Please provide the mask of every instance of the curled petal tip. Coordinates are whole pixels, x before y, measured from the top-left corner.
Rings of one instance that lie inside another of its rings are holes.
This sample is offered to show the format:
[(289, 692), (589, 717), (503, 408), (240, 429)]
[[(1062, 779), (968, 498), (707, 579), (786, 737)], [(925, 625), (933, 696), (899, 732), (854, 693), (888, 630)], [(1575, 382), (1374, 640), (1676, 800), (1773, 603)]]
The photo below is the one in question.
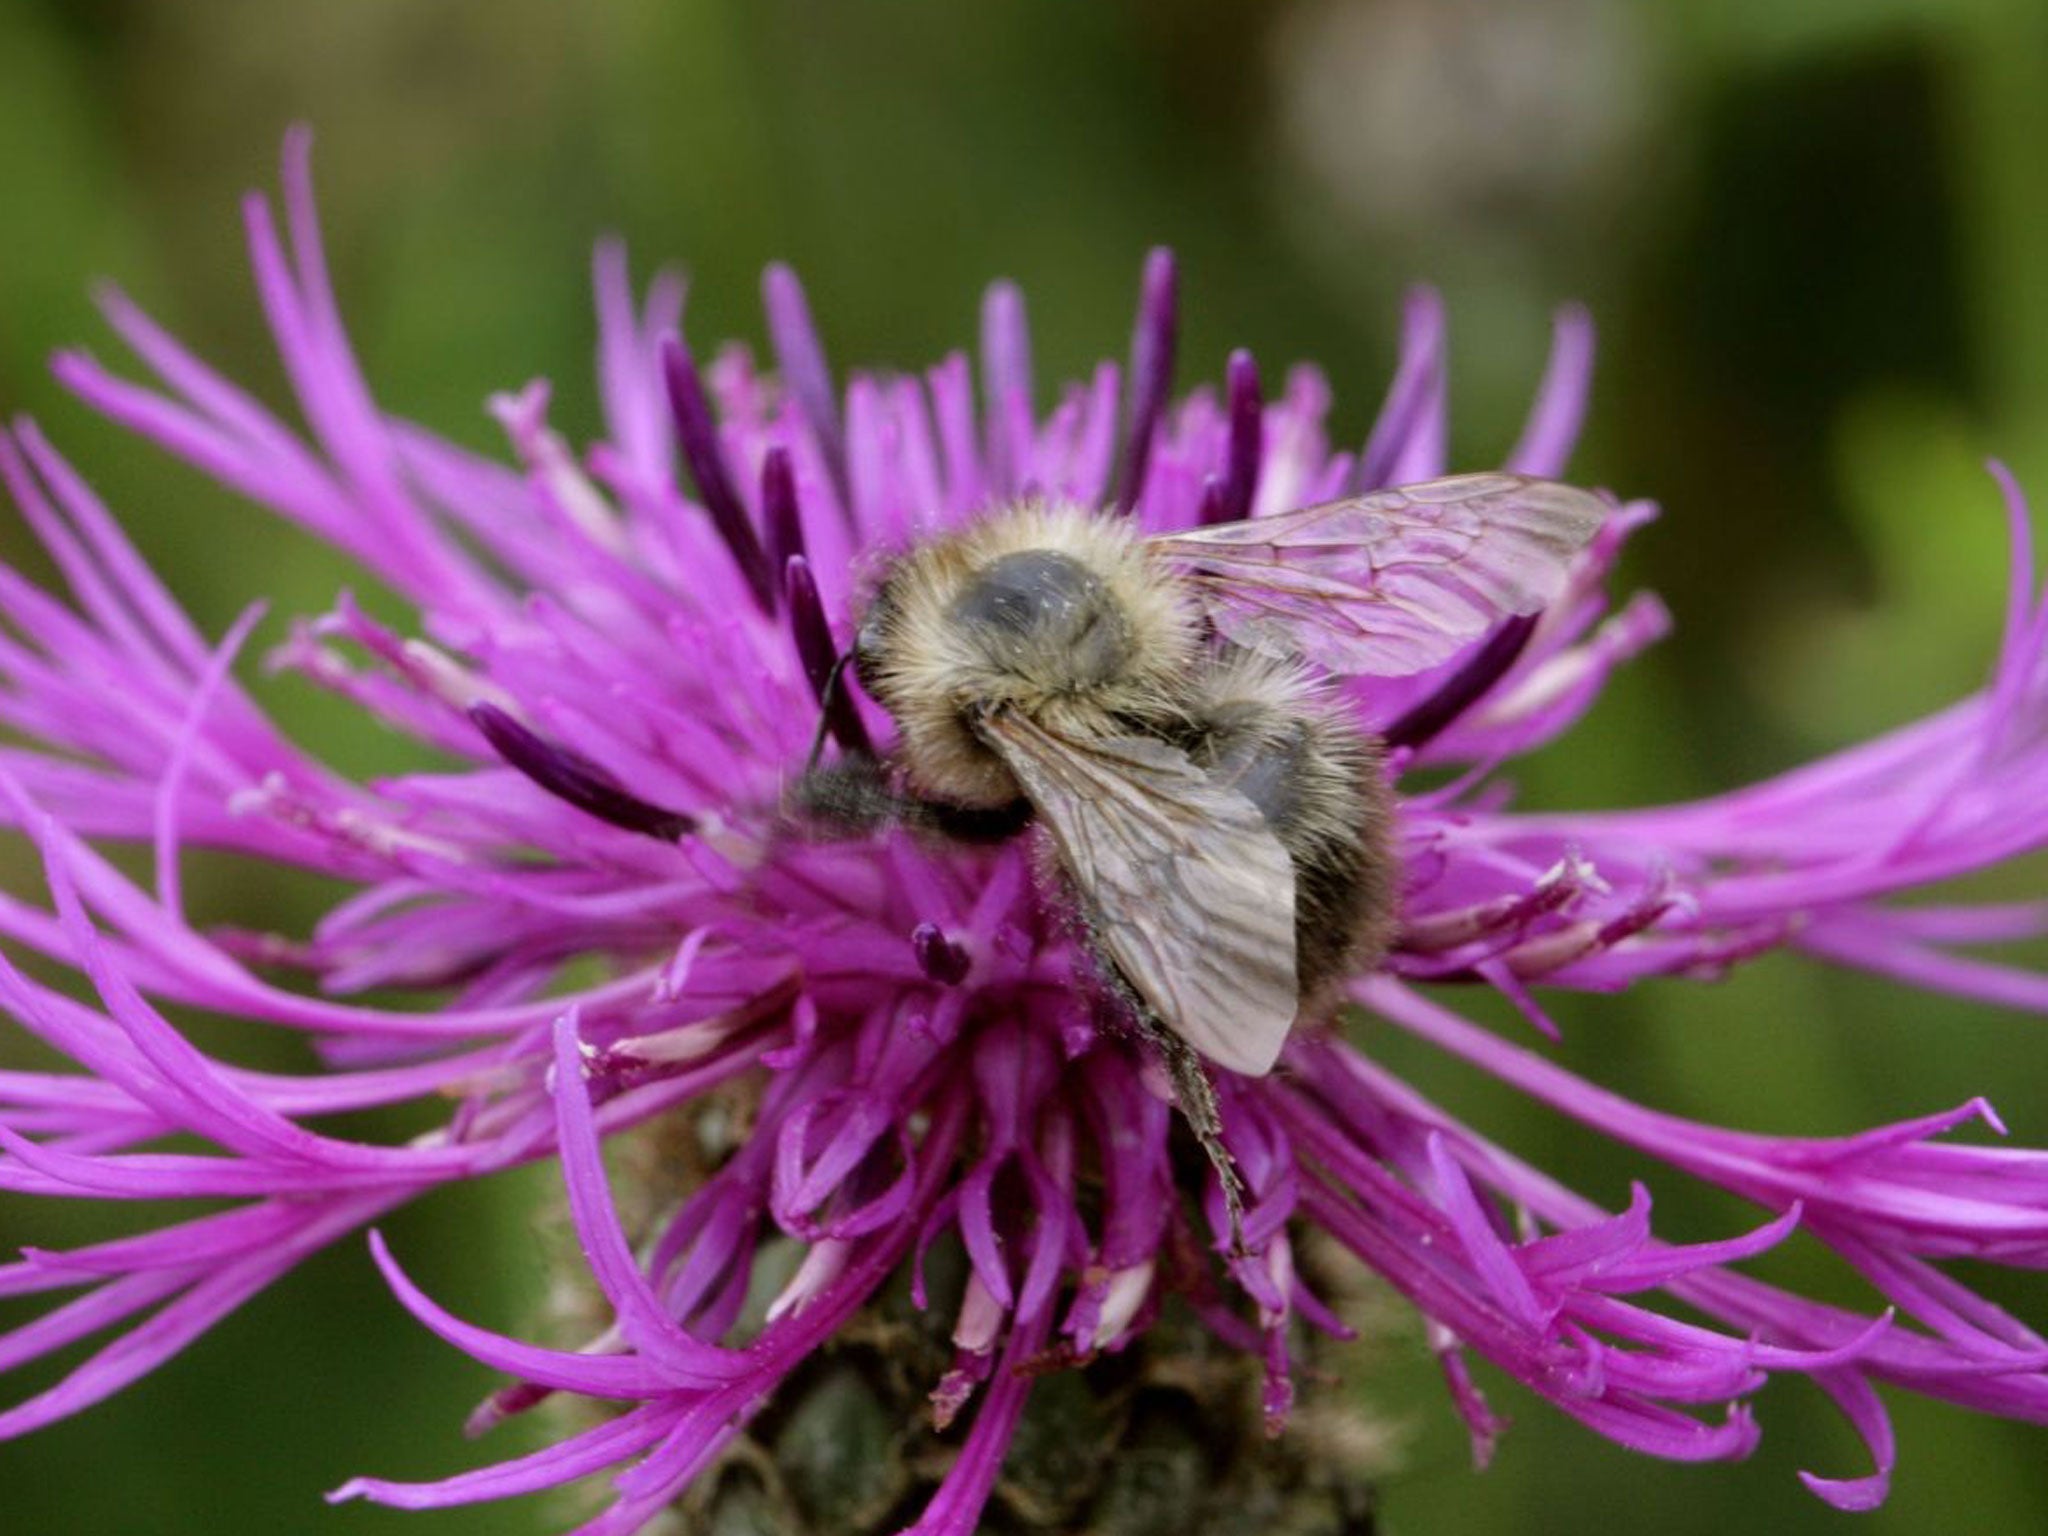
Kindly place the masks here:
[(1988, 1098), (1980, 1096), (1971, 1101), (1971, 1107), (1979, 1119), (1996, 1134), (2002, 1137), (2008, 1137), (2010, 1132), (2006, 1123)]

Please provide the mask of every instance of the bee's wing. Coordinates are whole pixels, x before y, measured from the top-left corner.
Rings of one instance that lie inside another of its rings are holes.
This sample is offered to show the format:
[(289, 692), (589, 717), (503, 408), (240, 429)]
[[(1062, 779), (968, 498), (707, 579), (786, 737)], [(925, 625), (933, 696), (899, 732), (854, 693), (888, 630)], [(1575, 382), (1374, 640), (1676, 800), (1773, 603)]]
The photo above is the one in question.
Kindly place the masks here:
[(1181, 564), (1217, 631), (1242, 646), (1275, 654), (1302, 654), (1334, 674), (1387, 676), (1410, 675), (1445, 661), (1506, 615), (1536, 613), (1560, 594), (1573, 558), (1599, 528), (1610, 507), (1590, 491), (1503, 472), (1458, 476), (1381, 491), (1284, 514), (1162, 535), (1147, 542), (1150, 551)]
[(1077, 891), (1097, 950), (1159, 1019), (1209, 1060), (1234, 1071), (1261, 1076), (1273, 1067), (1297, 1011), (1294, 872), (1289, 855), (1255, 806), (1237, 791), (1210, 778), (1174, 747), (1145, 738), (1070, 739), (1015, 715), (996, 714), (981, 722), (981, 735), (1012, 770), (1048, 830)]

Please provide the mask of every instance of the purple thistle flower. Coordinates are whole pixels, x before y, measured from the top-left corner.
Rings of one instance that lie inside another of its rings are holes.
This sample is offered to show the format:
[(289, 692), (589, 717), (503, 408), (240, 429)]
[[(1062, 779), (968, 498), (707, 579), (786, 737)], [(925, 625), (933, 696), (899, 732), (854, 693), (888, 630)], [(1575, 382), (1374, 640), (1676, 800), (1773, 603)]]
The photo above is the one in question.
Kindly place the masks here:
[[(1294, 1260), (1303, 1232), (1322, 1230), (1414, 1303), (1483, 1463), (1499, 1425), (1465, 1364), (1475, 1354), (1608, 1438), (1672, 1460), (1739, 1458), (1757, 1441), (1749, 1400), (1773, 1373), (1812, 1377), (1870, 1447), (1872, 1471), (1806, 1483), (1845, 1509), (1882, 1500), (1894, 1458), (1879, 1383), (2030, 1421), (2048, 1420), (2048, 1342), (1944, 1264), (2048, 1264), (2048, 1154), (1955, 1138), (1988, 1104), (1824, 1140), (1722, 1131), (1633, 1104), (1451, 1011), (1445, 981), (1496, 988), (1550, 1034), (1534, 986), (1610, 991), (1649, 976), (1713, 976), (1761, 951), (1788, 947), (1938, 992), (2048, 1010), (2048, 980), (1962, 951), (2048, 932), (2048, 908), (1888, 900), (2048, 844), (2048, 604), (2037, 595), (2022, 497), (2000, 470), (2015, 558), (2002, 649), (1980, 693), (1877, 741), (1715, 800), (1599, 815), (1511, 809), (1500, 766), (1563, 733), (1668, 621), (1654, 596), (1610, 603), (1608, 578), (1649, 504), (1619, 504), (1558, 602), (1418, 679), (1354, 681), (1347, 694), (1406, 769), (1460, 770), (1401, 799), (1402, 929), (1384, 968), (1350, 988), (1363, 1010), (1604, 1134), (1761, 1207), (1756, 1228), (1687, 1247), (1657, 1239), (1644, 1187), (1614, 1213), (1519, 1160), (1330, 1033), (1298, 1033), (1274, 1077), (1219, 1081), (1224, 1134), (1246, 1185), (1243, 1251), (1231, 1250), (1220, 1189), (1175, 1164), (1176, 1120), (1138, 1046), (1099, 1030), (1072, 936), (1046, 904), (1024, 842), (948, 847), (893, 832), (828, 844), (784, 836), (776, 810), (818, 727), (856, 751), (890, 725), (864, 698), (829, 684), (866, 558), (1024, 493), (1127, 508), (1147, 530), (1255, 516), (1445, 472), (1443, 313), (1428, 292), (1410, 300), (1395, 382), (1361, 452), (1330, 450), (1323, 378), (1301, 367), (1269, 397), (1248, 354), (1231, 357), (1225, 388), (1171, 401), (1176, 273), (1164, 252), (1148, 259), (1128, 381), (1108, 362), (1038, 417), (1021, 295), (999, 283), (985, 302), (980, 373), (959, 353), (918, 376), (854, 373), (836, 385), (795, 276), (774, 267), (763, 284), (780, 382), (735, 350), (692, 353), (672, 276), (636, 302), (619, 249), (601, 246), (595, 272), (606, 439), (579, 459), (548, 426), (543, 385), (495, 401), (513, 462), (482, 459), (376, 407), (346, 344), (315, 232), (305, 134), (287, 143), (282, 232), (263, 198), (245, 205), (259, 292), (306, 427), (295, 431), (110, 292), (107, 318), (158, 382), (140, 385), (75, 352), (55, 367), (88, 404), (345, 551), (418, 609), (416, 633), (391, 631), (343, 596), (271, 656), (454, 763), (353, 784), (281, 735), (235, 675), (261, 606), (208, 642), (32, 422), (0, 436), (0, 477), (63, 576), (65, 597), (0, 568), (0, 812), (42, 855), (49, 904), (0, 897), (0, 935), (89, 982), (91, 1004), (0, 959), (0, 1008), (78, 1070), (0, 1072), (0, 1189), (59, 1198), (227, 1200), (215, 1213), (0, 1266), (0, 1294), (51, 1296), (50, 1311), (0, 1337), (0, 1366), (111, 1336), (57, 1384), (0, 1413), (10, 1437), (74, 1413), (154, 1369), (301, 1259), (435, 1187), (558, 1156), (580, 1249), (616, 1323), (583, 1350), (548, 1349), (463, 1323), (418, 1289), (373, 1232), (372, 1252), (400, 1302), (431, 1331), (516, 1382), (479, 1409), (477, 1428), (557, 1392), (618, 1404), (620, 1412), (535, 1454), (423, 1486), (361, 1478), (335, 1495), (426, 1507), (522, 1494), (610, 1470), (615, 1502), (584, 1531), (636, 1531), (717, 1457), (782, 1381), (907, 1267), (922, 1307), (926, 1253), (957, 1244), (967, 1269), (932, 1407), (959, 1451), (915, 1532), (972, 1531), (1039, 1374), (1131, 1345), (1171, 1294), (1267, 1369), (1266, 1415), (1284, 1423), (1300, 1327), (1345, 1330)], [(754, 1085), (753, 1125), (728, 1158), (636, 1247), (612, 1198), (601, 1145), (736, 1080)], [(306, 938), (195, 928), (182, 908), (178, 862), (189, 845), (323, 873), (355, 887)], [(1586, 403), (1591, 325), (1567, 309), (1512, 470), (1561, 474)], [(324, 1069), (278, 1076), (207, 1056), (164, 1016), (174, 1006), (305, 1032)], [(1812, 1301), (1734, 1268), (1799, 1228), (1837, 1253), (1876, 1297), (1867, 1313)], [(318, 1132), (322, 1116), (403, 1101), (452, 1104), (440, 1128), (393, 1147)], [(779, 1240), (802, 1255), (766, 1311), (748, 1306), (759, 1259)], [(153, 849), (154, 881), (134, 881), (94, 847), (102, 839)], [(370, 989), (417, 993), (413, 1009), (362, 1002)], [(317, 990), (265, 981), (282, 964)]]

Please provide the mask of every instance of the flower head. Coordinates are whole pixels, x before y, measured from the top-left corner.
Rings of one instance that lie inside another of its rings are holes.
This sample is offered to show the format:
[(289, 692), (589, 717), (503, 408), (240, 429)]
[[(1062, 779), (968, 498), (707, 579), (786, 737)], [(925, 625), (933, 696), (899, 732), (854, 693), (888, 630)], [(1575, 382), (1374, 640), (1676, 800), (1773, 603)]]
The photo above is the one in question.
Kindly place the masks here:
[[(2048, 1260), (2048, 1156), (1955, 1136), (1997, 1122), (1985, 1103), (1819, 1141), (1721, 1130), (1634, 1105), (1453, 1011), (1456, 986), (1498, 989), (1550, 1034), (1536, 990), (1715, 975), (1766, 949), (1794, 948), (1938, 992), (2048, 1007), (2048, 981), (1957, 950), (2043, 932), (2048, 909), (1888, 900), (2048, 844), (2048, 606), (2036, 595), (2023, 503), (2005, 478), (2015, 568), (2001, 654), (1982, 692), (1878, 741), (1713, 801), (1593, 815), (1510, 806), (1502, 764), (1561, 735), (1668, 621), (1654, 597), (1609, 598), (1617, 557), (1654, 509), (1620, 503), (1542, 615), (1503, 623), (1428, 675), (1344, 683), (1344, 703), (1386, 743), (1399, 787), (1400, 928), (1384, 964), (1348, 987), (1359, 1008), (1607, 1135), (1761, 1208), (1758, 1226), (1688, 1247), (1655, 1236), (1648, 1190), (1607, 1211), (1427, 1100), (1333, 1030), (1298, 1031), (1271, 1078), (1217, 1077), (1223, 1138), (1247, 1189), (1241, 1248), (1144, 1047), (1104, 1027), (1089, 963), (1034, 870), (1029, 838), (951, 843), (888, 828), (836, 841), (790, 837), (780, 807), (823, 718), (840, 751), (888, 744), (890, 719), (831, 677), (875, 556), (1027, 494), (1125, 510), (1146, 531), (1264, 515), (1446, 471), (1442, 310), (1427, 292), (1410, 300), (1396, 378), (1361, 450), (1331, 450), (1321, 375), (1297, 368), (1270, 400), (1248, 355), (1231, 357), (1223, 391), (1172, 399), (1176, 276), (1168, 256), (1148, 261), (1128, 369), (1106, 361), (1040, 416), (1020, 293), (991, 289), (979, 348), (915, 375), (832, 374), (795, 277), (775, 267), (763, 285), (776, 366), (690, 348), (672, 275), (636, 300), (618, 247), (596, 261), (604, 440), (579, 456), (550, 428), (543, 384), (495, 399), (511, 461), (482, 459), (376, 407), (348, 348), (320, 257), (303, 134), (286, 152), (283, 231), (260, 197), (246, 207), (259, 291), (305, 425), (294, 430), (112, 293), (107, 317), (157, 382), (138, 384), (75, 352), (55, 366), (87, 403), (346, 552), (418, 613), (394, 630), (342, 595), (270, 656), (428, 748), (440, 766), (356, 784), (287, 739), (236, 676), (261, 606), (213, 641), (197, 632), (72, 466), (25, 420), (0, 440), (0, 476), (64, 577), (65, 596), (1, 570), (0, 815), (36, 845), (50, 901), (0, 901), (0, 934), (89, 981), (93, 1003), (0, 960), (0, 1007), (77, 1070), (0, 1073), (0, 1188), (58, 1198), (223, 1200), (220, 1210), (67, 1253), (32, 1248), (0, 1271), (0, 1294), (49, 1294), (51, 1310), (0, 1338), (0, 1364), (112, 1335), (60, 1383), (0, 1413), (6, 1436), (70, 1415), (158, 1366), (301, 1259), (427, 1191), (535, 1158), (559, 1158), (574, 1228), (611, 1325), (574, 1351), (498, 1336), (443, 1311), (373, 1234), (374, 1257), (403, 1306), (454, 1346), (513, 1378), (477, 1425), (566, 1392), (618, 1410), (542, 1452), (422, 1487), (363, 1478), (341, 1492), (415, 1506), (504, 1497), (611, 1470), (614, 1501), (586, 1530), (635, 1531), (715, 1461), (782, 1381), (907, 1270), (918, 1306), (945, 1313), (953, 1360), (929, 1391), (958, 1451), (915, 1530), (972, 1531), (1035, 1382), (1048, 1370), (1126, 1349), (1173, 1299), (1266, 1370), (1265, 1414), (1283, 1426), (1303, 1329), (1344, 1330), (1296, 1249), (1323, 1232), (1415, 1304), (1482, 1461), (1500, 1425), (1465, 1365), (1475, 1354), (1612, 1440), (1674, 1460), (1740, 1457), (1757, 1439), (1749, 1400), (1773, 1373), (1811, 1376), (1865, 1438), (1875, 1469), (1808, 1485), (1844, 1508), (1882, 1499), (1893, 1459), (1878, 1383), (2017, 1418), (2048, 1419), (2048, 1342), (1943, 1266), (1959, 1257), (2034, 1269)], [(322, 873), (354, 889), (308, 936), (200, 929), (185, 916), (178, 867), (189, 846)], [(606, 1138), (719, 1099), (746, 1105), (707, 1173), (649, 1231), (627, 1231), (601, 1155)], [(1589, 322), (1568, 310), (1511, 469), (1556, 477), (1577, 435), (1591, 360)], [(1879, 1298), (1863, 1313), (1802, 1298), (1734, 1267), (1800, 1228), (1838, 1253)], [(321, 1066), (299, 1076), (249, 1070), (202, 1052), (164, 1013), (177, 1006), (305, 1033)], [(440, 1127), (399, 1146), (316, 1130), (323, 1116), (410, 1100), (450, 1106)], [(138, 883), (97, 849), (103, 840), (150, 848), (155, 876)], [(928, 1257), (958, 1252), (960, 1283), (926, 1288)]]

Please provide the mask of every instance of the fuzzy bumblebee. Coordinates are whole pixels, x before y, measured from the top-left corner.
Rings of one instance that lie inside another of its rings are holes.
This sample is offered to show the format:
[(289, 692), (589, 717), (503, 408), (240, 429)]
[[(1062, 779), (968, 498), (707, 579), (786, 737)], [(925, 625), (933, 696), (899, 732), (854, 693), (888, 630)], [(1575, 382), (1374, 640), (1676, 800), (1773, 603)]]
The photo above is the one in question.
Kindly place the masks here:
[(1330, 980), (1377, 959), (1388, 939), (1396, 890), (1380, 750), (1316, 674), (1417, 672), (1449, 656), (1492, 620), (1542, 607), (1605, 512), (1595, 495), (1510, 475), (1472, 475), (1387, 491), (1288, 514), (1144, 538), (1125, 517), (1068, 506), (1020, 504), (907, 550), (884, 569), (860, 615), (854, 657), (860, 682), (898, 725), (897, 763), (926, 822), (1023, 805), (1044, 826), (1096, 960), (1139, 1019), (1229, 1071), (1263, 1076)]

